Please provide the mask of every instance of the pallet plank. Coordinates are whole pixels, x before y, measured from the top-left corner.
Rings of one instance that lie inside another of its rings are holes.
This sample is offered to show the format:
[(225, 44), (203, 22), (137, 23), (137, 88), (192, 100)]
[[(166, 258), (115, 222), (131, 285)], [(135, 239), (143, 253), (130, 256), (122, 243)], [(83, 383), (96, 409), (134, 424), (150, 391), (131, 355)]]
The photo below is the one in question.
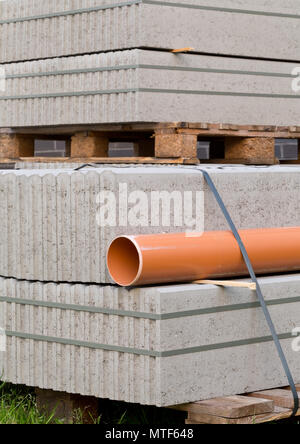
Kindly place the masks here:
[(269, 422), (272, 422), (284, 419), (288, 419), (291, 415), (291, 410), (279, 407), (275, 407), (274, 412), (257, 415), (250, 415), (246, 417), (236, 418), (226, 418), (222, 417), (203, 414), (189, 414), (186, 424), (192, 425), (199, 424), (224, 425), (229, 424), (249, 425), (253, 424), (261, 424)]
[[(249, 397), (262, 398), (266, 399), (273, 400), (276, 406), (284, 408), (293, 409), (294, 405), (294, 402), (292, 392), (287, 390), (281, 389), (271, 389), (273, 390), (268, 390), (257, 392), (256, 392), (249, 394)], [(300, 400), (300, 392), (298, 392), (298, 396)]]
[(193, 158), (189, 159), (180, 157), (176, 158), (166, 158), (144, 157), (117, 157), (113, 158), (107, 157), (79, 157), (81, 158), (76, 157), (72, 158), (68, 157), (22, 157), (15, 159), (7, 158), (1, 159), (1, 163), (7, 163), (16, 162), (17, 159), (23, 162), (49, 163), (58, 162), (90, 164), (188, 164), (195, 165), (199, 164), (199, 160), (197, 158)]
[[(75, 125), (51, 127), (42, 127), (14, 128), (13, 132), (20, 134), (49, 134), (53, 135), (57, 134), (72, 135), (78, 132), (89, 131), (104, 132), (141, 131), (154, 131), (158, 129), (164, 129), (171, 128), (176, 129), (178, 133), (195, 134), (209, 136), (226, 136), (230, 135), (240, 137), (263, 137), (286, 138), (300, 138), (300, 126), (294, 126), (290, 127), (286, 126), (247, 125), (233, 125), (229, 123), (219, 123), (219, 124), (204, 122), (137, 122), (122, 124)], [(10, 129), (2, 128), (0, 132), (8, 133)]]
[(221, 137), (225, 136), (242, 137), (249, 137), (260, 138), (264, 137), (283, 138), (300, 138), (300, 127), (270, 126), (248, 125), (215, 124), (203, 123), (200, 122), (196, 123), (189, 123), (187, 128), (178, 128), (178, 133), (187, 134), (192, 134), (202, 136), (217, 136)]
[(233, 396), (213, 399), (175, 406), (174, 409), (188, 412), (190, 414), (204, 415), (220, 417), (231, 419), (274, 412), (274, 403), (272, 400), (264, 399), (256, 399), (252, 397), (242, 396), (237, 395)]

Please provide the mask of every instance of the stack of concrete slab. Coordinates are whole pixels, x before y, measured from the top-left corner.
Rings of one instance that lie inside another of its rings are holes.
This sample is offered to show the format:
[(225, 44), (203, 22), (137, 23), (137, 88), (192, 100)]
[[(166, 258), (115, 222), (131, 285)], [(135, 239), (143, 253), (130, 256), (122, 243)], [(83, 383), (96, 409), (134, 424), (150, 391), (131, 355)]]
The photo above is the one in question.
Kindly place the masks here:
[[(177, 285), (124, 289), (113, 285), (106, 270), (106, 252), (111, 240), (118, 235), (229, 229), (200, 171), (194, 166), (129, 167), (115, 166), (74, 170), (62, 163), (59, 168), (0, 171), (0, 331), (6, 330), (6, 353), (0, 352), (0, 376), (7, 381), (53, 390), (125, 401), (164, 406), (286, 385), (286, 379), (254, 292), (247, 289), (221, 289), (213, 286)], [(300, 53), (300, 7), (298, 1), (261, 0), (163, 0), (126, 0), (115, 3), (110, 0), (0, 0), (0, 76), (6, 76), (0, 85), (0, 128), (13, 128), (30, 135), (32, 127), (41, 127), (39, 133), (79, 128), (97, 124), (139, 122), (202, 122), (295, 127), (299, 125), (300, 96), (292, 90), (293, 70)], [(201, 166), (208, 170), (238, 228), (283, 227), (300, 226), (300, 167)], [(299, 275), (261, 278), (262, 287), (296, 382), (300, 382), (300, 361), (292, 346), (292, 329), (297, 326), (300, 313)], [(172, 53), (171, 49), (193, 48), (192, 54)]]
[(118, 2), (111, 0), (76, 0), (62, 1), (11, 0), (0, 2), (0, 46), (0, 62), (6, 62), (27, 60), (139, 47), (169, 49), (192, 47), (196, 52), (294, 61), (299, 60), (300, 44), (299, 28), (300, 8), (298, 0), (263, 0), (181, 0), (177, 2), (170, 0), (159, 1), (155, 0), (125, 0)]
[(156, 51), (133, 50), (111, 53), (51, 59), (3, 65), (6, 77), (6, 90), (0, 93), (0, 127), (22, 127), (129, 122), (164, 122), (179, 121), (268, 125), (298, 125), (300, 112), (300, 96), (292, 90), (292, 71), (295, 66), (291, 63), (237, 59), (185, 54), (178, 55)]
[[(131, 0), (115, 4), (109, 0), (38, 1), (30, 0), (0, 1), (0, 62), (7, 79), (5, 91), (0, 93), (0, 128), (129, 122), (160, 122), (177, 121), (269, 125), (299, 125), (299, 95), (292, 90), (292, 72), (299, 57), (300, 45), (299, 29), (300, 7), (296, 0), (291, 0), (283, 5), (279, 0), (258, 1), (221, 0), (182, 0), (178, 3), (167, 1)], [(194, 47), (194, 52), (218, 56), (171, 54), (163, 49)], [(146, 48), (146, 50), (125, 51), (131, 48)], [(240, 56), (256, 60), (247, 60)]]
[[(184, 285), (160, 286), (129, 290), (108, 286), (30, 283), (0, 278), (0, 321), (7, 333), (7, 351), (4, 359), (0, 364), (5, 379), (14, 383), (129, 402), (164, 406), (276, 387), (286, 385), (286, 379), (255, 293), (248, 289), (223, 289), (208, 285)], [(300, 382), (300, 356), (293, 349), (292, 329), (298, 326), (300, 311), (299, 274), (269, 278), (261, 278), (260, 282), (296, 382)]]
[[(110, 283), (106, 268), (106, 255), (109, 244), (116, 236), (124, 234), (140, 234), (196, 230), (220, 230), (228, 228), (215, 200), (196, 167), (150, 167), (105, 167), (81, 170), (31, 170), (1, 171), (0, 176), (0, 217), (2, 224), (0, 239), (2, 250), (0, 257), (0, 275), (22, 279), (61, 282), (81, 282)], [(262, 168), (237, 166), (221, 168), (210, 166), (206, 168), (215, 182), (238, 228), (284, 227), (300, 225), (300, 167), (275, 166)], [(184, 209), (189, 215), (189, 221), (184, 216)]]

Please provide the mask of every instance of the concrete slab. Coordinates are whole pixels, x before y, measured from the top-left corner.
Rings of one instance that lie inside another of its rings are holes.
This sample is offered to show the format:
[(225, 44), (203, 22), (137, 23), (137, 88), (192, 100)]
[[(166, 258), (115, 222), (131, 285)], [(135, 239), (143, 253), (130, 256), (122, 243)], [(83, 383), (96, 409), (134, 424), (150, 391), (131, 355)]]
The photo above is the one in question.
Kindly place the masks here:
[(54, 170), (63, 169), (75, 169), (81, 166), (82, 164), (83, 163), (64, 161), (60, 162), (54, 161), (56, 162), (50, 162), (18, 161), (19, 160), (15, 161), (15, 169), (27, 169), (31, 170), (36, 169), (40, 169), (44, 170), (51, 169), (51, 170), (56, 169)]
[(0, 93), (0, 127), (29, 127), (65, 125), (75, 125), (128, 122), (166, 122), (179, 121), (260, 125), (299, 125), (298, 117), (300, 112), (299, 97), (292, 89), (294, 63), (277, 62), (183, 54), (176, 54), (154, 51), (133, 50), (110, 53), (51, 59), (22, 63), (15, 63), (3, 65), (6, 77), (6, 90)]
[[(196, 167), (181, 166), (155, 167), (151, 166), (111, 167), (101, 167), (78, 171), (68, 170), (13, 170), (0, 172), (0, 218), (2, 222), (0, 233), (0, 243), (3, 249), (0, 258), (0, 275), (30, 280), (62, 282), (84, 282), (111, 283), (106, 270), (106, 252), (110, 243), (116, 236), (124, 234), (143, 234), (197, 230), (227, 230), (228, 226), (214, 198)], [(249, 167), (237, 166), (218, 167), (213, 165), (203, 166), (211, 175), (238, 229), (300, 226), (300, 166)]]
[[(1, 317), (7, 336), (7, 349), (1, 363), (4, 368), (4, 380), (12, 382), (47, 389), (130, 402), (163, 406), (284, 386), (287, 382), (255, 293), (245, 288), (220, 288), (210, 285), (180, 285), (147, 287), (129, 290), (111, 286), (26, 282), (0, 278), (0, 307)], [(300, 313), (299, 274), (261, 278), (260, 283), (296, 382), (300, 383), (300, 362), (298, 354), (292, 346), (297, 338), (292, 336), (292, 330), (297, 326)]]
[(191, 47), (197, 52), (215, 54), (298, 61), (300, 48), (299, 27), (300, 8), (297, 0), (290, 0), (283, 2), (279, 0), (217, 0), (181, 0), (177, 2), (170, 0), (161, 1), (129, 0), (120, 3), (109, 0), (73, 0), (66, 2), (57, 0), (38, 2), (31, 0), (10, 0), (1, 2), (0, 29), (2, 38), (0, 44), (0, 63), (18, 61), (140, 47), (171, 49)]

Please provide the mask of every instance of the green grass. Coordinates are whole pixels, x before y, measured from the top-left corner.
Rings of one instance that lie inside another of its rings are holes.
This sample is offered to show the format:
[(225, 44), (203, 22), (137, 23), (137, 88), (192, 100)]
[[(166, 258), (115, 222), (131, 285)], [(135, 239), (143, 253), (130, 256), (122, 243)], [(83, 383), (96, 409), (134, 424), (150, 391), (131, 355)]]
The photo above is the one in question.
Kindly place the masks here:
[[(112, 425), (116, 424), (128, 425), (171, 425), (184, 426), (185, 414), (183, 413), (170, 410), (111, 401), (107, 400), (99, 400), (99, 417), (90, 419), (93, 424)], [(36, 397), (33, 389), (0, 382), (0, 424), (63, 424), (63, 420), (58, 420), (54, 417), (55, 412), (47, 416), (38, 411), (36, 403)], [(81, 411), (76, 411), (74, 415), (75, 419), (74, 424), (83, 424)]]
[(31, 389), (18, 386), (14, 386), (9, 384), (0, 383), (0, 424), (47, 424), (55, 422), (59, 423), (60, 422), (53, 419), (53, 415), (47, 417), (39, 412), (36, 406), (36, 401), (34, 393)]

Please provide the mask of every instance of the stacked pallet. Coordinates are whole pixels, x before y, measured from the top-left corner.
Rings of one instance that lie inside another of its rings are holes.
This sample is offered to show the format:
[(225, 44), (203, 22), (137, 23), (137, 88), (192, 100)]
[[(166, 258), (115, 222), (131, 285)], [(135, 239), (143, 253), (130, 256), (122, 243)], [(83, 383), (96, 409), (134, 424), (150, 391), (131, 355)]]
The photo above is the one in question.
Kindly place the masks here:
[[(228, 229), (202, 174), (198, 170), (198, 142), (208, 141), (212, 154), (209, 162), (219, 164), (201, 167), (210, 173), (238, 228), (284, 227), (299, 226), (300, 167), (276, 166), (275, 138), (300, 139), (300, 95), (291, 89), (300, 47), (299, 26), (300, 10), (296, 0), (281, 1), (199, 0), (162, 1), (134, 0), (114, 3), (109, 0), (11, 0), (0, 2), (0, 67), (6, 76), (5, 89), (0, 92), (0, 164), (13, 170), (0, 172), (0, 243), (3, 253), (0, 258), (0, 328), (6, 329), (7, 351), (0, 354), (0, 373), (6, 381), (62, 392), (161, 406), (171, 406), (285, 386), (286, 379), (254, 292), (249, 287), (223, 288), (210, 284), (160, 285), (130, 289), (116, 287), (109, 276), (106, 265), (106, 255), (109, 244), (117, 235)], [(291, 345), (300, 310), (299, 287), (300, 275), (262, 277), (260, 282), (296, 382), (300, 382), (300, 362)], [(237, 412), (227, 408), (210, 409), (211, 403), (183, 406), (189, 413), (189, 422), (214, 422), (249, 417), (254, 414), (274, 416), (274, 406), (271, 402), (247, 399)], [(135, 191), (149, 204), (153, 191), (160, 196), (160, 206), (170, 214), (166, 222), (154, 220), (147, 205), (134, 214), (135, 224), (124, 223), (124, 203)], [(59, 140), (66, 142), (66, 158), (34, 158), (34, 146), (36, 138)], [(101, 224), (105, 213), (103, 193), (114, 195), (116, 223)], [(176, 211), (185, 208), (178, 197), (187, 194), (194, 213), (189, 215), (189, 226), (183, 218), (179, 224)], [(112, 142), (121, 150), (130, 144), (135, 158), (108, 158)], [(253, 166), (225, 166), (242, 162)], [(78, 170), (79, 165), (101, 163)]]
[[(0, 33), (0, 63), (6, 77), (6, 88), (0, 94), (0, 118), (2, 157), (9, 159), (34, 156), (33, 139), (39, 134), (52, 138), (58, 135), (72, 141), (68, 154), (73, 158), (91, 157), (98, 158), (108, 157), (108, 142), (120, 139), (138, 142), (137, 156), (170, 159), (186, 158), (195, 163), (197, 156), (197, 137), (235, 136), (237, 140), (227, 139), (224, 154), (218, 157), (234, 163), (239, 161), (265, 164), (275, 163), (274, 144), (268, 137), (300, 137), (299, 118), (299, 95), (292, 88), (295, 64), (298, 59), (300, 41), (298, 33), (299, 7), (294, 0), (283, 6), (278, 0), (271, 0), (262, 5), (258, 2), (233, 0), (211, 1), (183, 0), (179, 3), (136, 0), (116, 4), (106, 0), (80, 0), (68, 2), (54, 1), (12, 0), (1, 2)], [(189, 122), (182, 133), (182, 125), (169, 122)], [(236, 148), (236, 142), (244, 142), (241, 147)], [(181, 52), (193, 49), (190, 55)], [(250, 138), (259, 136), (259, 140), (255, 142)], [(8, 127), (14, 129), (12, 133), (7, 132)], [(251, 156), (246, 154), (249, 150), (253, 151)]]

